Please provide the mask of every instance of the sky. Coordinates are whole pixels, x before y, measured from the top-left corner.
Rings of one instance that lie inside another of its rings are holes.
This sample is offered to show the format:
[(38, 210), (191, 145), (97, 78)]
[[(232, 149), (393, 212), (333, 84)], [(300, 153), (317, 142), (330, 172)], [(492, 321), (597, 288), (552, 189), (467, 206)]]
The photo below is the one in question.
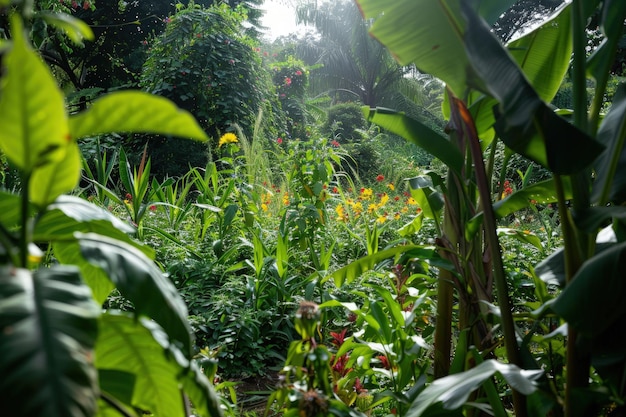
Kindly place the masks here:
[(266, 36), (272, 40), (276, 39), (277, 37), (289, 35), (288, 34), (303, 30), (298, 28), (295, 22), (295, 8), (294, 1), (286, 0), (265, 0), (263, 7), (266, 11), (262, 20), (263, 25), (269, 28), (268, 32)]

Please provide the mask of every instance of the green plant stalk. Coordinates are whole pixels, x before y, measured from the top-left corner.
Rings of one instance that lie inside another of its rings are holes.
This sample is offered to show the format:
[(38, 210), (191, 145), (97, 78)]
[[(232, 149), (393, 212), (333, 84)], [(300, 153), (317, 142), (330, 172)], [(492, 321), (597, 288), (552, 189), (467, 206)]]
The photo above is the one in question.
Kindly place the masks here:
[(30, 238), (30, 232), (28, 212), (30, 187), (29, 188), (30, 173), (24, 173), (21, 180), (22, 182), (21, 205), (21, 212), (22, 216), (21, 220), (20, 237), (19, 242), (18, 267), (27, 268), (28, 262), (28, 254)]
[[(572, 4), (573, 58), (572, 68), (574, 111), (574, 124), (583, 131), (588, 131), (587, 101), (586, 92), (586, 56), (585, 52), (586, 42), (586, 25), (583, 0), (573, 0)], [(576, 343), (578, 336), (575, 330), (569, 325), (568, 330), (566, 368), (565, 417), (572, 417), (581, 414), (585, 410), (580, 410), (575, 406), (576, 400), (574, 392), (588, 385), (590, 362), (589, 354), (582, 353)], [(569, 284), (582, 264), (584, 254), (580, 252), (579, 241), (580, 236), (575, 236), (575, 227), (567, 209), (560, 177), (555, 177), (563, 235), (565, 258), (566, 285)], [(574, 195), (573, 205), (575, 209), (589, 207), (589, 179), (583, 177), (586, 172), (572, 176)], [(590, 236), (583, 236), (582, 247), (588, 257), (592, 243)]]
[[(486, 241), (490, 248), (493, 265), (494, 280), (500, 307), (501, 319), (504, 336), (504, 342), (509, 362), (523, 368), (517, 340), (506, 278), (503, 265), (501, 248), (497, 234), (497, 226), (490, 195), (487, 176), (477, 135), (472, 123), (473, 131), (467, 135), (470, 149), (474, 163), (477, 185), (484, 215), (484, 225)], [(516, 416), (523, 417), (527, 415), (525, 396), (513, 389), (513, 399)]]

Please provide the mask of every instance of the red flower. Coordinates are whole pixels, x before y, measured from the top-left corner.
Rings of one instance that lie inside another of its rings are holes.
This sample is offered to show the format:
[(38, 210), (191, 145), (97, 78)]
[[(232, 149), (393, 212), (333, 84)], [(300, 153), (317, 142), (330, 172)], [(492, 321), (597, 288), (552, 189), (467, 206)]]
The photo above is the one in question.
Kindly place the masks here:
[(302, 74), (303, 73), (299, 70), (298, 69), (295, 73), (296, 76), (301, 76)]
[(277, 137), (277, 142), (279, 145), (283, 143), (283, 139), (279, 137), (278, 139)]
[(290, 86), (292, 82), (291, 78), (287, 77), (286, 76), (284, 82), (286, 86)]
[(377, 182), (381, 182), (384, 181), (385, 177), (381, 174), (379, 174), (378, 176), (377, 174), (376, 180)]
[(333, 339), (331, 341), (336, 347), (340, 347), (344, 342), (346, 337), (346, 334), (348, 329), (344, 328), (341, 332), (337, 333), (338, 332), (330, 332), (330, 335)]
[(86, 10), (90, 8), (90, 5), (88, 1), (84, 1), (83, 5), (83, 9)]
[(132, 199), (132, 195), (129, 193), (128, 192), (125, 196), (125, 199), (130, 200)]
[(149, 208), (149, 210), (154, 212), (154, 211), (158, 210), (157, 209), (156, 205), (150, 205)]
[(332, 188), (332, 192), (334, 193), (338, 193), (338, 186), (337, 188), (336, 186)]
[(387, 357), (383, 355), (379, 355), (378, 358), (381, 362), (384, 368), (387, 369), (391, 369), (391, 367), (389, 361)]
[(331, 145), (335, 147), (339, 147), (340, 145), (340, 143), (338, 141), (334, 140), (331, 143)]

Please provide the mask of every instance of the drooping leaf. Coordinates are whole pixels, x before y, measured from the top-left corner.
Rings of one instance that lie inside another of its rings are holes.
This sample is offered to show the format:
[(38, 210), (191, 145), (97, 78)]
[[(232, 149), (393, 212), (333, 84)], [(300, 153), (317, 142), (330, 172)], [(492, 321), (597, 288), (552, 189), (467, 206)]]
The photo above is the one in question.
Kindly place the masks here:
[[(178, 368), (175, 361), (168, 360), (167, 353), (155, 340), (151, 332), (139, 322), (130, 317), (120, 315), (104, 314), (100, 321), (100, 330), (96, 347), (96, 366), (100, 370), (128, 372), (135, 377), (134, 387), (130, 394), (132, 406), (152, 413), (156, 416), (184, 417), (184, 407), (177, 377)], [(128, 394), (119, 400), (128, 400)]]
[(557, 92), (570, 65), (572, 49), (572, 40), (570, 27), (571, 19), (571, 5), (559, 9), (539, 27), (519, 38), (514, 40), (506, 45), (508, 52), (518, 65), (541, 100), (548, 103), (552, 101)]
[(152, 261), (136, 248), (123, 242), (100, 235), (76, 233), (80, 248), (80, 252), (87, 261), (103, 270), (123, 296), (133, 303), (137, 314), (149, 316), (161, 325), (171, 339), (181, 343), (183, 351), (187, 353), (191, 353), (191, 330), (187, 321), (187, 307), (173, 285), (164, 275)]
[(73, 16), (66, 13), (56, 13), (48, 11), (38, 11), (36, 16), (41, 18), (51, 25), (61, 30), (76, 44), (83, 45), (83, 39), (92, 40), (94, 39), (94, 35), (89, 25)]
[(523, 370), (512, 364), (505, 364), (492, 360), (488, 360), (467, 371), (435, 380), (431, 385), (425, 388), (411, 405), (406, 415), (408, 417), (418, 417), (423, 415), (430, 407), (442, 402), (445, 410), (453, 410), (462, 407), (467, 401), (471, 393), (479, 387), (496, 373), (501, 374), (511, 387), (524, 395), (528, 395), (535, 391), (536, 387), (534, 381), (544, 372), (540, 370)]
[(391, 132), (400, 136), (417, 145), (445, 163), (448, 167), (456, 172), (460, 172), (463, 164), (463, 157), (457, 148), (445, 137), (439, 134), (420, 122), (400, 112), (388, 109), (380, 108), (372, 109), (365, 107), (363, 109), (365, 116), (369, 121), (378, 125)]
[(626, 84), (622, 83), (614, 96), (611, 108), (604, 118), (598, 131), (598, 140), (607, 147), (594, 163), (594, 168), (596, 172), (596, 179), (593, 184), (592, 200), (602, 205), (608, 202), (613, 202), (620, 204), (626, 200), (626, 148), (624, 144), (626, 140)]
[(222, 415), (217, 396), (207, 379), (196, 365), (188, 360), (184, 354), (171, 342), (163, 330), (155, 323), (146, 319), (137, 320), (120, 314), (104, 314), (101, 319), (101, 328), (96, 353), (96, 365), (100, 371), (130, 373), (135, 377), (131, 393), (122, 393), (109, 391), (126, 404), (151, 412), (156, 416), (185, 416), (181, 388), (188, 394), (198, 414), (205, 417), (217, 417)]
[(50, 163), (57, 162), (64, 158), (70, 138), (63, 96), (56, 83), (49, 69), (27, 43), (21, 22), (15, 13), (11, 20), (13, 40), (11, 49), (3, 56), (4, 75), (0, 82), (0, 148), (16, 167), (29, 174), (37, 167)]
[(361, 258), (338, 270), (326, 277), (323, 281), (333, 278), (335, 284), (338, 288), (342, 286), (344, 282), (349, 284), (363, 273), (371, 269), (377, 264), (386, 259), (388, 259), (407, 252), (411, 252), (415, 258), (427, 260), (434, 266), (442, 267), (449, 270), (453, 270), (452, 264), (440, 257), (435, 248), (412, 245), (405, 245), (383, 250)]
[[(546, 204), (555, 203), (557, 199), (554, 179), (549, 179), (528, 186), (519, 190), (502, 200), (500, 200), (493, 204), (494, 213), (497, 219), (503, 218), (522, 209), (529, 207), (533, 204)], [(478, 230), (482, 221), (483, 213), (479, 212), (466, 224), (466, 238), (470, 240)], [(570, 199), (572, 195), (571, 182), (565, 176), (562, 180), (565, 198)]]
[(412, 196), (416, 201), (420, 207), (426, 218), (434, 219), (438, 219), (444, 206), (444, 200), (442, 194), (434, 188), (432, 180), (429, 176), (421, 175), (408, 180), (410, 187), (410, 191)]
[(177, 107), (174, 103), (164, 98), (137, 91), (121, 91), (108, 94), (94, 102), (90, 108), (69, 118), (70, 133), (74, 140), (100, 134), (129, 132), (163, 134), (204, 141), (208, 140), (207, 136), (190, 113)]
[(80, 152), (78, 146), (75, 142), (70, 142), (66, 148), (65, 156), (61, 160), (47, 164), (34, 170), (29, 182), (30, 200), (39, 207), (43, 207), (52, 202), (59, 196), (64, 193), (71, 191), (78, 183), (80, 177), (81, 161)]
[(585, 262), (559, 296), (552, 306), (553, 310), (567, 321), (569, 325), (573, 327), (581, 333), (592, 337), (601, 334), (619, 318), (626, 315), (626, 305), (623, 301), (626, 296), (626, 282), (623, 278), (623, 273), (626, 267), (626, 243), (618, 243), (597, 254)]
[[(603, 146), (569, 123), (555, 114), (541, 99), (517, 64), (491, 32), (488, 26), (468, 7), (463, 6), (463, 13), (468, 22), (464, 37), (464, 42), (471, 66), (477, 77), (469, 80), (472, 87), (489, 94), (500, 102), (496, 112), (496, 131), (508, 147), (558, 174), (572, 174), (588, 167), (603, 150)], [(562, 149), (569, 149), (566, 155)]]
[(602, 5), (602, 11), (600, 17), (600, 28), (605, 39), (594, 51), (589, 59), (587, 68), (589, 73), (597, 80), (602, 79), (609, 71), (614, 62), (613, 57), (623, 35), (622, 27), (623, 23), (626, 18), (626, 2), (618, 0), (605, 0)]
[(84, 285), (76, 268), (62, 266), (39, 270), (32, 274), (29, 270), (0, 268), (0, 380), (0, 404), (3, 404), (2, 414), (11, 417), (90, 417), (96, 412), (96, 401), (98, 394), (97, 375), (92, 363), (93, 355), (92, 351), (96, 339), (99, 308), (92, 300), (89, 288)]
[(527, 243), (532, 245), (541, 251), (544, 249), (540, 238), (534, 234), (527, 230), (522, 230), (510, 228), (498, 228), (497, 231), (498, 236), (508, 236), (513, 238), (523, 243)]

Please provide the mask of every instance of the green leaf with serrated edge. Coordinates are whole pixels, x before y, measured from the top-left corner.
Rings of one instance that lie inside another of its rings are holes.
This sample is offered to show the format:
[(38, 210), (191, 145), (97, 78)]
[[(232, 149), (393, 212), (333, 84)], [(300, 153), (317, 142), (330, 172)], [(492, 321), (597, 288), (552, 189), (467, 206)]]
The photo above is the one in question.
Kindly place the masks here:
[(156, 341), (156, 337), (167, 337), (163, 334), (154, 334), (144, 326), (145, 321), (138, 321), (131, 317), (120, 315), (102, 314), (99, 325), (99, 331), (95, 354), (95, 364), (98, 369), (115, 370), (127, 372), (133, 374), (136, 380), (132, 394), (131, 405), (158, 416), (184, 417), (184, 406), (177, 376), (180, 370), (175, 361), (169, 357), (168, 352)]
[(457, 148), (445, 137), (439, 134), (417, 120), (410, 117), (402, 113), (389, 109), (379, 108), (371, 109), (364, 106), (363, 111), (367, 120), (380, 126), (392, 133), (396, 134), (417, 145), (445, 163), (449, 168), (456, 172), (460, 173), (463, 162), (463, 157)]
[(72, 138), (77, 139), (102, 134), (128, 132), (162, 134), (204, 141), (209, 139), (190, 113), (177, 107), (174, 103), (165, 98), (138, 91), (121, 91), (108, 94), (95, 101), (93, 105), (86, 110), (75, 115), (69, 117), (69, 125)]
[(43, 207), (52, 202), (59, 196), (74, 189), (80, 179), (81, 161), (79, 148), (75, 142), (72, 142), (67, 145), (66, 153), (63, 159), (57, 162), (47, 164), (35, 170), (30, 178), (29, 184), (30, 200), (39, 207)]
[(3, 56), (4, 75), (0, 82), (0, 148), (18, 169), (30, 174), (38, 167), (62, 160), (65, 155), (70, 138), (63, 96), (47, 66), (27, 43), (20, 19), (14, 14), (11, 19), (13, 41), (11, 49)]
[(29, 270), (0, 268), (0, 351), (0, 404), (4, 405), (2, 413), (8, 417), (34, 416), (41, 417), (87, 417), (95, 414), (98, 392), (97, 375), (92, 363), (94, 345), (97, 333), (98, 306), (93, 302), (89, 288), (84, 285), (76, 268), (61, 266), (39, 270), (33, 273)]
[(136, 313), (150, 317), (162, 326), (172, 340), (180, 342), (183, 347), (183, 352), (191, 353), (191, 331), (187, 319), (187, 307), (173, 285), (164, 275), (152, 261), (136, 248), (123, 242), (100, 235), (90, 233), (86, 234), (76, 233), (76, 237), (79, 243), (82, 256), (93, 265), (102, 269), (120, 292), (126, 298), (134, 304)]
[[(500, 104), (496, 110), (496, 131), (508, 147), (558, 174), (564, 175), (579, 172), (589, 166), (602, 151), (603, 146), (584, 133), (555, 114), (541, 99), (512, 57), (506, 51), (486, 24), (463, 2), (463, 13), (468, 22), (464, 38), (464, 42), (471, 66), (477, 77), (469, 80), (471, 86), (496, 98)], [(567, 155), (561, 150), (569, 149)]]
[(488, 360), (467, 371), (444, 377), (437, 380), (423, 390), (412, 404), (406, 414), (407, 417), (420, 417), (432, 406), (442, 402), (445, 410), (454, 410), (463, 406), (467, 401), (471, 393), (482, 385), (488, 379), (497, 373), (503, 376), (507, 383), (514, 389), (524, 395), (529, 395), (536, 390), (535, 380), (544, 373), (540, 370), (523, 370), (512, 364), (505, 364), (492, 360)]
[(372, 269), (374, 266), (382, 261), (407, 252), (415, 253), (414, 257), (427, 260), (431, 265), (449, 270), (454, 270), (453, 265), (439, 256), (436, 250), (432, 247), (427, 247), (416, 245), (405, 245), (383, 250), (359, 259), (325, 277), (321, 282), (325, 282), (332, 277), (335, 284), (339, 289), (344, 283), (348, 284), (365, 272)]
[(597, 254), (585, 262), (559, 296), (552, 306), (553, 310), (562, 317), (574, 328), (582, 334), (592, 337), (599, 335), (626, 313), (626, 305), (623, 301), (626, 297), (626, 282), (623, 278), (623, 273), (626, 268), (626, 243), (618, 243)]
[[(493, 204), (493, 209), (497, 220), (505, 217), (520, 210), (528, 207), (532, 204), (546, 204), (555, 203), (557, 199), (555, 187), (553, 179), (549, 179), (528, 186), (520, 190), (515, 192), (506, 198), (498, 201)], [(483, 213), (479, 212), (467, 223), (465, 231), (466, 239), (471, 240), (479, 228), (482, 221)], [(562, 177), (564, 193), (566, 200), (572, 197), (571, 183), (567, 177)]]
[(83, 45), (83, 39), (92, 40), (94, 39), (94, 35), (89, 25), (82, 21), (66, 13), (58, 13), (47, 11), (40, 11), (35, 14), (35, 16), (43, 19), (50, 25), (62, 30), (75, 44)]

